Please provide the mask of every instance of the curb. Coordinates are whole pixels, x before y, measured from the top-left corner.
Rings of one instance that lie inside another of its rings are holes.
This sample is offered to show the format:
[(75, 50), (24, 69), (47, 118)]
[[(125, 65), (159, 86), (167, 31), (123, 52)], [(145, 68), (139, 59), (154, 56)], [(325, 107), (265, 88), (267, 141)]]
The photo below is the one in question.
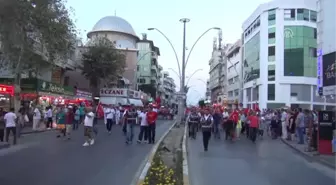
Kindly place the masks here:
[(187, 124), (185, 124), (184, 134), (183, 139), (182, 147), (183, 155), (183, 184), (186, 185), (190, 185), (189, 177), (188, 164), (187, 151), (186, 147), (187, 143), (187, 136), (186, 138), (187, 132)]
[(289, 142), (281, 138), (281, 141), (288, 146), (293, 150), (308, 160), (312, 162), (317, 162), (327, 167), (335, 170), (336, 169), (335, 165), (333, 165), (326, 161), (322, 159), (318, 159), (318, 158), (306, 152), (304, 152), (300, 150), (294, 146), (289, 143)]
[(10, 146), (10, 144), (8, 143), (0, 143), (0, 150), (3, 149), (11, 147)]
[(157, 151), (159, 146), (171, 130), (173, 128), (174, 128), (177, 122), (176, 120), (169, 129), (165, 132), (154, 146), (152, 147), (151, 152), (147, 155), (145, 160), (145, 164), (141, 164), (140, 168), (135, 177), (138, 179), (134, 179), (131, 185), (137, 184), (135, 185), (141, 185), (143, 184), (148, 171), (150, 169), (152, 161), (153, 161), (154, 155), (155, 155)]
[(26, 131), (21, 133), (21, 135), (25, 135), (34, 134), (46, 132), (53, 131), (57, 130), (55, 129), (51, 129), (49, 130), (45, 129), (46, 130), (31, 131), (33, 130), (29, 131)]

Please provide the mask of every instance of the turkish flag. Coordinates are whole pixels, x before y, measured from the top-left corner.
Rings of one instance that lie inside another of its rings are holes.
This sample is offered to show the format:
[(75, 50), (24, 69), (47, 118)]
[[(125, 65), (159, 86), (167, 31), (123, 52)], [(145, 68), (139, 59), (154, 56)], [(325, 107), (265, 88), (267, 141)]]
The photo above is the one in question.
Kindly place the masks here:
[(232, 112), (229, 118), (231, 120), (235, 122), (236, 123), (237, 123), (239, 119), (239, 115), (237, 111), (236, 110)]
[(155, 101), (157, 105), (158, 103), (159, 107), (161, 105), (161, 101), (160, 97), (157, 97)]
[(96, 113), (98, 118), (100, 118), (104, 116), (104, 110), (102, 104), (99, 102), (96, 109)]
[(154, 111), (149, 111), (151, 112), (147, 112), (146, 116), (148, 123), (149, 124), (153, 124), (157, 119), (158, 113)]

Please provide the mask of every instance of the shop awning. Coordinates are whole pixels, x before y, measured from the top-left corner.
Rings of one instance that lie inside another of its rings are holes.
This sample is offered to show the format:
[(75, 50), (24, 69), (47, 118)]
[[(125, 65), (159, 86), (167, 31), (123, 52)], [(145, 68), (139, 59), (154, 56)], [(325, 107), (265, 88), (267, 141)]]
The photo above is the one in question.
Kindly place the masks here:
[(135, 106), (142, 107), (143, 106), (143, 102), (139, 99), (135, 99), (129, 98), (129, 103), (134, 105)]
[(127, 105), (128, 103), (127, 98), (121, 97), (100, 97), (100, 102), (103, 104), (105, 104), (110, 105), (108, 104), (117, 105), (120, 103), (122, 105)]

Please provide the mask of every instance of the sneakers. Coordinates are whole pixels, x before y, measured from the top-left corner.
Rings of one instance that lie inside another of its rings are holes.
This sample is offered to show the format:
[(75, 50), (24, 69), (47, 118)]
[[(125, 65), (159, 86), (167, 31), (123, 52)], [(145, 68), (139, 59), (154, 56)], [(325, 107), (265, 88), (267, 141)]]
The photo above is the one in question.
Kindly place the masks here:
[(89, 146), (94, 144), (94, 139), (91, 139), (90, 142), (86, 142), (82, 145), (85, 146)]

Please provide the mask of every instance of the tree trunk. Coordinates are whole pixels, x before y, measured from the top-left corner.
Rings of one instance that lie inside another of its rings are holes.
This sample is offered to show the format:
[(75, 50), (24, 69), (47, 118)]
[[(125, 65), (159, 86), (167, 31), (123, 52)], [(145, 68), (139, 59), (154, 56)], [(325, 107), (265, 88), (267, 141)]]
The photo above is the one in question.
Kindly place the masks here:
[(21, 99), (20, 97), (21, 89), (20, 85), (21, 87), (20, 81), (21, 83), (21, 67), (23, 51), (23, 49), (21, 46), (20, 52), (18, 58), (18, 60), (16, 64), (14, 75), (14, 108), (16, 113), (18, 112), (21, 106)]

